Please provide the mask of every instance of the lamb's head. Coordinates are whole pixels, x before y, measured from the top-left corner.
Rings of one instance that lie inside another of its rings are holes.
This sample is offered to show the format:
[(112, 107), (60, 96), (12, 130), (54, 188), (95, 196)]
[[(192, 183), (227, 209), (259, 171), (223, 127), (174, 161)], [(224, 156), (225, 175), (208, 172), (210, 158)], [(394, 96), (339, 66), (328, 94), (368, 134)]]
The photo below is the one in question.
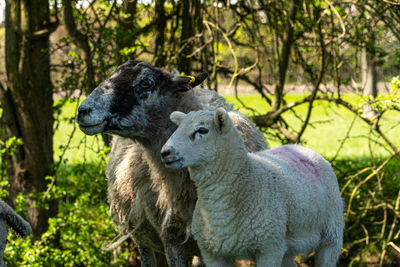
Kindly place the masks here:
[(207, 76), (205, 73), (193, 78), (174, 75), (164, 70), (155, 67), (148, 63), (144, 62), (129, 60), (117, 68), (114, 73), (99, 85), (79, 106), (77, 120), (81, 130), (88, 135), (92, 135), (105, 132), (112, 133), (128, 137), (139, 137), (145, 135), (149, 128), (163, 127), (157, 124), (160, 120), (160, 116), (165, 116), (166, 108), (173, 105), (174, 101), (179, 101), (183, 94), (195, 86), (201, 83)]
[(225, 143), (226, 139), (230, 137), (235, 130), (227, 113), (223, 108), (219, 108), (215, 111), (194, 111), (187, 114), (177, 111), (173, 112), (169, 117), (178, 127), (163, 147), (161, 151), (162, 160), (168, 168), (177, 169), (187, 167), (198, 167), (203, 166), (215, 161), (216, 157), (221, 156), (220, 152), (224, 150)]

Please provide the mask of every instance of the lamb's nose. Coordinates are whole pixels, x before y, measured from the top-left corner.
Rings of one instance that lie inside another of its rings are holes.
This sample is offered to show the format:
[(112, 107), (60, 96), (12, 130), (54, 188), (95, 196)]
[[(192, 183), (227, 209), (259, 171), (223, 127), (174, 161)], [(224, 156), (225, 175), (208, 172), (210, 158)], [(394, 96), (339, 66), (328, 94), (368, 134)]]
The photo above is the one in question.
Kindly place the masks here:
[(168, 147), (167, 149), (163, 149), (161, 152), (161, 157), (164, 159), (170, 155), (171, 153), (171, 151)]

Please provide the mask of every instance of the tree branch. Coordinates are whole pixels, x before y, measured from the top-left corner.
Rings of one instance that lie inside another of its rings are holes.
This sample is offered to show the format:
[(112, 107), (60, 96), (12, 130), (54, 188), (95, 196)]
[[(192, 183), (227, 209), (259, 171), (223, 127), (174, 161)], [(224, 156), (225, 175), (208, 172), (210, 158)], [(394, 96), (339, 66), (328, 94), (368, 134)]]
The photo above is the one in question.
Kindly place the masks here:
[(86, 70), (88, 86), (87, 91), (88, 92), (95, 88), (95, 82), (93, 66), (90, 46), (89, 42), (88, 37), (80, 32), (77, 27), (73, 14), (72, 4), (71, 0), (62, 0), (65, 25), (67, 30), (70, 35), (72, 40), (77, 46), (79, 48), (83, 51), (86, 65)]
[(301, 58), (304, 64), (301, 65), (306, 66), (309, 70), (310, 77), (313, 81), (315, 80), (314, 88), (311, 94), (308, 108), (306, 118), (304, 122), (302, 127), (297, 136), (297, 142), (300, 142), (300, 137), (304, 134), (305, 130), (308, 125), (310, 120), (313, 107), (313, 104), (320, 85), (325, 72), (326, 54), (324, 39), (324, 38), (321, 25), (320, 14), (321, 10), (317, 11), (318, 16), (316, 19), (318, 22), (318, 26), (319, 40), (321, 51), (321, 65), (319, 74), (317, 79), (315, 79), (311, 66), (307, 65), (299, 50), (297, 46), (297, 51)]

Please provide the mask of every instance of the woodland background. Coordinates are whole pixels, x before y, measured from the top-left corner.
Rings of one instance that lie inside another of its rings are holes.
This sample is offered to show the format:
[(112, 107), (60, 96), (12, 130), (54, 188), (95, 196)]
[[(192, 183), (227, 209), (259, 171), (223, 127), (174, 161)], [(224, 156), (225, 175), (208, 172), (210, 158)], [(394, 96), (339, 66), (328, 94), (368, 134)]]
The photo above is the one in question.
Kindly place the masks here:
[[(0, 30), (0, 197), (13, 205), (33, 225), (34, 235), (24, 241), (10, 234), (5, 260), (9, 266), (111, 266), (139, 266), (133, 243), (127, 242), (112, 252), (103, 251), (102, 246), (110, 242), (117, 235), (108, 212), (104, 171), (107, 160), (109, 136), (86, 137), (78, 130), (75, 121), (77, 105), (120, 64), (128, 59), (145, 60), (157, 66), (187, 74), (208, 72), (207, 87), (222, 94), (249, 116), (265, 134), (266, 139), (272, 147), (287, 143), (301, 143), (318, 151), (331, 162), (338, 177), (345, 204), (346, 220), (345, 241), (340, 262), (341, 266), (398, 266), (400, 262), (400, 131), (399, 127), (400, 49), (400, 2), (396, 0), (328, 1), (274, 0), (212, 1), (204, 0), (142, 0), (5, 0), (5, 20)], [(311, 257), (303, 257), (302, 264), (312, 264)]]

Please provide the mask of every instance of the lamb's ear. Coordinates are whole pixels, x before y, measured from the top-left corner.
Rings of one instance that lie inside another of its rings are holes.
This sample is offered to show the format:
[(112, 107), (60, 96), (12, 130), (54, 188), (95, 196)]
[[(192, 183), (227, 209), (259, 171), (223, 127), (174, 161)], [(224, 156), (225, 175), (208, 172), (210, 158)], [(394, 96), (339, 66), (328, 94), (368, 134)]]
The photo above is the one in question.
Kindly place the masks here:
[(216, 123), (217, 128), (222, 134), (226, 134), (230, 129), (231, 125), (231, 122), (229, 117), (225, 109), (221, 108), (217, 108), (216, 113), (214, 119), (215, 125)]
[(181, 122), (186, 116), (186, 114), (182, 112), (178, 111), (173, 111), (175, 112), (172, 112), (170, 116), (170, 120), (177, 125), (179, 125)]

